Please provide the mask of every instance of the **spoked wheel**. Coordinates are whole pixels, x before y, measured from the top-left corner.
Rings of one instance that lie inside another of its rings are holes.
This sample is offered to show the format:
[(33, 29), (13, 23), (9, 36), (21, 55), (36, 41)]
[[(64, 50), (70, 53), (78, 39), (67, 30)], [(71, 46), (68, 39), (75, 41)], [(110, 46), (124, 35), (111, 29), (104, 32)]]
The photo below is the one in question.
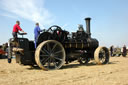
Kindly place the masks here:
[(35, 59), (38, 66), (44, 70), (52, 70), (61, 68), (65, 61), (65, 51), (62, 45), (62, 44), (55, 40), (49, 40), (45, 41), (40, 44), (39, 45), (36, 50), (35, 55)]
[(94, 57), (94, 58), (97, 64), (107, 64), (109, 61), (109, 52), (107, 48), (105, 47), (99, 47), (95, 50)]

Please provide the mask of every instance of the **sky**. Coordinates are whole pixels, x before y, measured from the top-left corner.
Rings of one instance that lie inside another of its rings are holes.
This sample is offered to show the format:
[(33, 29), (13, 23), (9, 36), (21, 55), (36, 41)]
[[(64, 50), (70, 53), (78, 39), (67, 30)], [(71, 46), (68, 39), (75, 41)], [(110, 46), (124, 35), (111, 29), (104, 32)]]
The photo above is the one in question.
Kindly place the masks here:
[(108, 47), (112, 45), (122, 47), (123, 45), (127, 45), (128, 47), (128, 41), (127, 37), (128, 31), (128, 0), (0, 0), (0, 45), (1, 45), (6, 42), (8, 42), (9, 38), (12, 38), (12, 31), (13, 27), (17, 20), (19, 20), (21, 24), (20, 25), (21, 28), (28, 34), (23, 37), (30, 39), (28, 40), (34, 40), (34, 32), (35, 23), (38, 22), (40, 23), (40, 28), (43, 29), (47, 29), (51, 26), (53, 25), (57, 25), (70, 32), (75, 32), (78, 28), (78, 24), (83, 24), (85, 31), (86, 29), (86, 25), (84, 20), (87, 16), (91, 18), (91, 34), (92, 38), (96, 38), (99, 42), (101, 47), (102, 46), (106, 46)]

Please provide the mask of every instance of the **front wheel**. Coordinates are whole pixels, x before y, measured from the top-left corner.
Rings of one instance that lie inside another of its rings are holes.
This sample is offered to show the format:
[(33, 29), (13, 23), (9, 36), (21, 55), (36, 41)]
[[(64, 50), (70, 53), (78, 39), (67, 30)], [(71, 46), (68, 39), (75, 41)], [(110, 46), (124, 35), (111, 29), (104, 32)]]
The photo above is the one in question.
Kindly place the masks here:
[(95, 50), (94, 57), (94, 58), (97, 64), (107, 64), (109, 61), (109, 50), (105, 47), (99, 47)]
[(65, 61), (65, 55), (66, 57), (65, 51), (62, 45), (62, 44), (55, 40), (49, 40), (45, 41), (40, 44), (39, 45), (36, 50), (35, 55), (35, 60), (38, 66), (44, 70), (52, 70), (61, 68)]

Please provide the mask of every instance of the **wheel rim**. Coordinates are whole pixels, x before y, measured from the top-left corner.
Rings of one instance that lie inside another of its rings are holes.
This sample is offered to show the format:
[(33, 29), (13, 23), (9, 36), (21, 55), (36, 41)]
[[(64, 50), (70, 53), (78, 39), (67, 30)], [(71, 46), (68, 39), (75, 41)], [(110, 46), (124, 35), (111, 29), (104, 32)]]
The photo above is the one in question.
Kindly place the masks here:
[(35, 58), (36, 56), (36, 61), (40, 68), (42, 68), (46, 70), (48, 70), (59, 69), (63, 64), (65, 60), (65, 52), (63, 46), (58, 42), (54, 40), (50, 40), (46, 41), (40, 44), (38, 49), (36, 50), (36, 54)]
[(107, 48), (105, 47), (98, 47), (95, 52), (94, 56), (96, 63), (101, 64), (105, 64), (109, 62), (109, 52)]

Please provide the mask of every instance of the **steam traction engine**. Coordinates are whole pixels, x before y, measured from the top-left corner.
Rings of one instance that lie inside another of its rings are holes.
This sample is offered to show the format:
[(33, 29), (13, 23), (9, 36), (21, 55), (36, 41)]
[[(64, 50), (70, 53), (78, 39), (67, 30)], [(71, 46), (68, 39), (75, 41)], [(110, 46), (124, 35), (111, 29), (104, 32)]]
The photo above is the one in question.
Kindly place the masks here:
[(57, 69), (61, 68), (64, 63), (68, 64), (69, 63), (73, 61), (78, 60), (79, 63), (80, 61), (80, 64), (86, 64), (92, 59), (94, 59), (97, 64), (107, 64), (109, 61), (109, 52), (107, 48), (105, 47), (99, 47), (99, 43), (96, 39), (92, 38), (91, 39), (90, 26), (90, 22), (91, 18), (85, 18), (86, 22), (86, 30), (85, 32), (82, 25), (79, 25), (79, 30), (76, 32), (72, 33), (72, 36), (70, 36), (69, 32), (61, 29), (62, 28), (56, 25), (52, 26), (47, 30), (45, 30), (40, 34), (36, 43), (37, 43), (37, 47), (35, 50), (34, 46), (34, 42), (32, 41), (30, 41), (26, 38), (18, 38), (17, 42), (12, 39), (10, 39), (9, 44), (9, 51), (8, 62), (11, 63), (11, 57), (13, 52), (16, 57), (16, 62), (20, 64), (27, 65), (32, 65), (32, 66), (36, 65), (45, 70), (48, 70)]

